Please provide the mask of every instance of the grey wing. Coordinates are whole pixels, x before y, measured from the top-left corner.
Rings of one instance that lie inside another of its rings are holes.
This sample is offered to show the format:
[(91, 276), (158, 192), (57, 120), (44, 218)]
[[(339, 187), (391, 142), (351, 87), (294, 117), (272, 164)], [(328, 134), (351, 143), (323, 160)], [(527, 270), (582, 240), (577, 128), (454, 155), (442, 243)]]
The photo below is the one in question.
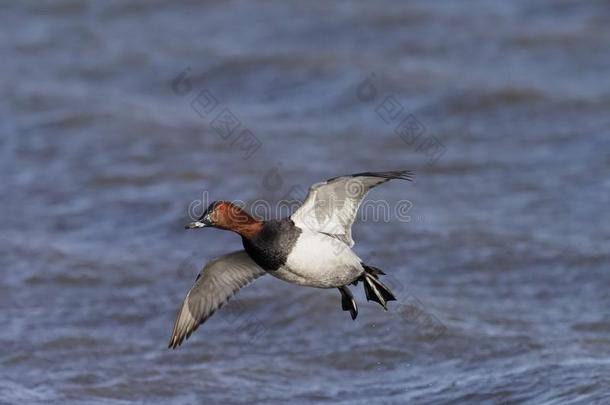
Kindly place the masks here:
[(303, 204), (290, 218), (301, 228), (307, 228), (313, 231), (326, 233), (344, 242), (350, 247), (354, 244), (351, 233), (352, 226), (361, 203), (368, 191), (376, 186), (393, 179), (400, 179), (412, 181), (414, 172), (408, 170), (375, 172), (367, 172), (337, 177), (312, 185), (307, 197)]
[(238, 290), (249, 284), (257, 278), (265, 274), (265, 271), (252, 261), (245, 251), (238, 251), (220, 257), (211, 261), (203, 268), (196, 281), (186, 296), (176, 318), (168, 347), (175, 349), (218, 309), (224, 305)]

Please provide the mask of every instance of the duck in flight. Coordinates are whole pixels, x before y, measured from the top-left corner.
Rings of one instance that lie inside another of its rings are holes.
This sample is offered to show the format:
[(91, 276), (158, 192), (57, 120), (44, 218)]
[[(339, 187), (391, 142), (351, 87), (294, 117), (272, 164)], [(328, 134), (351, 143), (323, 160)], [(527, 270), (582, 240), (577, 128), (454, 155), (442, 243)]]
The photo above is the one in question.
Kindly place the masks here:
[(320, 288), (336, 288), (340, 291), (342, 310), (349, 311), (353, 320), (359, 313), (356, 302), (348, 286), (362, 282), (367, 300), (377, 302), (387, 310), (387, 301), (396, 300), (390, 289), (378, 279), (384, 272), (364, 263), (351, 249), (354, 244), (351, 233), (351, 228), (360, 205), (368, 191), (374, 187), (393, 179), (412, 180), (414, 174), (408, 170), (381, 172), (366, 172), (334, 178), (312, 185), (304, 202), (291, 216), (278, 220), (261, 221), (254, 218), (239, 207), (227, 201), (214, 201), (198, 220), (187, 224), (184, 228), (191, 229), (211, 227), (232, 231), (241, 236), (244, 249), (214, 259), (204, 267), (186, 296), (176, 318), (168, 348), (176, 348), (218, 309), (222, 306), (240, 289), (266, 274), (297, 285)]

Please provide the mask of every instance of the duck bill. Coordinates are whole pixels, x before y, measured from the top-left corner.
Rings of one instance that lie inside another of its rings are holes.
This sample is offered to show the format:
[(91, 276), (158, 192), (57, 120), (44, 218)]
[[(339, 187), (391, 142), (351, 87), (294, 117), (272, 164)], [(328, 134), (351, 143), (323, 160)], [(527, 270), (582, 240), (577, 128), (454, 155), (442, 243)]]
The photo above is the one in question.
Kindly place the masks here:
[(193, 221), (195, 222), (191, 222), (185, 225), (185, 229), (194, 229), (207, 227), (211, 226), (209, 224), (199, 221)]

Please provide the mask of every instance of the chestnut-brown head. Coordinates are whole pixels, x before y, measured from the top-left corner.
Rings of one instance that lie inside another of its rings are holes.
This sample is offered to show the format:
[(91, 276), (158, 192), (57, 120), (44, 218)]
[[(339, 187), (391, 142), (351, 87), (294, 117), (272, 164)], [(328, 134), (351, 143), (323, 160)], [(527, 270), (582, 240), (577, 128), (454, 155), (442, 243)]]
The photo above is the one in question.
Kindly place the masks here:
[(246, 237), (251, 237), (262, 228), (262, 222), (255, 219), (237, 205), (227, 201), (215, 201), (209, 205), (205, 212), (195, 221), (185, 225), (185, 229), (191, 229), (209, 227), (213, 227), (226, 230), (230, 230)]

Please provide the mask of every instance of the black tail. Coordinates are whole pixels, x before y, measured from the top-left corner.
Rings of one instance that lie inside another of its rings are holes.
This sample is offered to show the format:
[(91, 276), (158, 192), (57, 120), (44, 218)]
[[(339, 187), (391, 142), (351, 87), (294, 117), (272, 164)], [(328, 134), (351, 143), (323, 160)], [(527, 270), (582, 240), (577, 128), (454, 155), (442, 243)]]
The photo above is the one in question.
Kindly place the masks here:
[(395, 301), (396, 299), (390, 289), (379, 280), (379, 275), (384, 275), (385, 273), (379, 269), (371, 266), (367, 266), (363, 262), (362, 265), (365, 271), (359, 280), (363, 282), (366, 297), (368, 301), (374, 301), (383, 306), (386, 311), (387, 309), (387, 301)]

